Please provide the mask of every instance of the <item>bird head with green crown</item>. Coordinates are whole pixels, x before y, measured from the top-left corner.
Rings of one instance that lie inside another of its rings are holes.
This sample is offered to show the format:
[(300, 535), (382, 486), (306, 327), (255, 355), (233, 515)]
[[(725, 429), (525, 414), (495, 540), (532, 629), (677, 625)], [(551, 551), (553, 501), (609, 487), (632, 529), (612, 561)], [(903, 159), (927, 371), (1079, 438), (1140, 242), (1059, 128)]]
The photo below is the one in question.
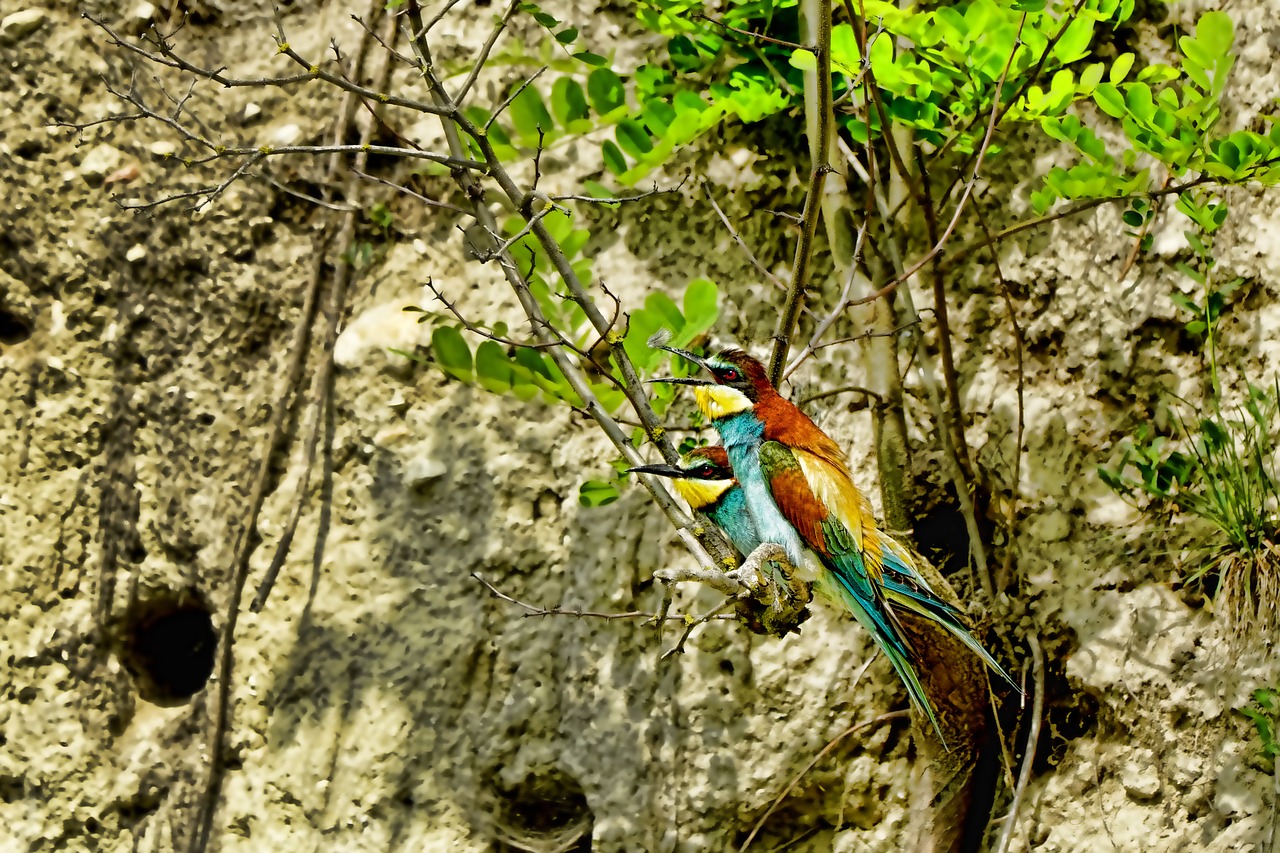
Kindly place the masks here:
[(763, 364), (742, 350), (729, 348), (715, 355), (704, 357), (685, 350), (668, 346), (659, 339), (651, 339), (650, 346), (668, 351), (702, 367), (713, 378), (665, 378), (652, 381), (693, 386), (697, 403), (704, 416), (713, 421), (750, 411), (762, 397), (776, 393)]

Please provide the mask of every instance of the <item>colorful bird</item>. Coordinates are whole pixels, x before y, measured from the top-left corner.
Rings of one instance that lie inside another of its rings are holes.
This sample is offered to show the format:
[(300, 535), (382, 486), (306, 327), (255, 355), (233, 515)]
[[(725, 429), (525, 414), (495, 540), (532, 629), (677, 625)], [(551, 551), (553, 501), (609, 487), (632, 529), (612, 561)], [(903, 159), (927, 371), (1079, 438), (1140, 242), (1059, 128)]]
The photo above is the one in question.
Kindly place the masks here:
[(694, 448), (682, 457), (678, 465), (661, 464), (632, 467), (629, 472), (653, 474), (671, 478), (676, 491), (692, 510), (703, 513), (728, 537), (732, 545), (745, 557), (761, 544), (746, 506), (746, 499), (733, 474), (725, 449), (717, 445)]
[[(853, 484), (845, 455), (836, 443), (773, 387), (762, 364), (743, 351), (732, 349), (706, 359), (681, 349), (662, 347), (708, 370), (713, 379), (674, 379), (658, 380), (694, 386), (698, 406), (719, 432), (732, 469), (744, 493), (746, 506), (760, 540), (780, 544), (805, 580), (815, 581), (818, 590), (850, 611), (870, 633), (904, 683), (913, 702), (921, 709), (943, 741), (940, 723), (912, 663), (912, 649), (885, 592), (884, 569), (886, 561), (915, 575), (877, 528), (867, 499)], [(927, 618), (936, 611), (920, 602)], [(930, 590), (925, 583), (914, 593)]]
[[(732, 470), (727, 453), (722, 446), (697, 447), (682, 457), (678, 465), (657, 464), (628, 469), (636, 473), (648, 473), (671, 478), (677, 492), (693, 510), (704, 513), (728, 537), (732, 545), (743, 555), (748, 555), (760, 545), (761, 541), (746, 505), (745, 495)], [(938, 594), (921, 573), (915, 558), (908, 549), (891, 536), (881, 533), (881, 555), (882, 583), (885, 597), (893, 606), (902, 608), (941, 625), (961, 641), (989, 667), (1016, 688), (1016, 683), (972, 634), (961, 611)]]

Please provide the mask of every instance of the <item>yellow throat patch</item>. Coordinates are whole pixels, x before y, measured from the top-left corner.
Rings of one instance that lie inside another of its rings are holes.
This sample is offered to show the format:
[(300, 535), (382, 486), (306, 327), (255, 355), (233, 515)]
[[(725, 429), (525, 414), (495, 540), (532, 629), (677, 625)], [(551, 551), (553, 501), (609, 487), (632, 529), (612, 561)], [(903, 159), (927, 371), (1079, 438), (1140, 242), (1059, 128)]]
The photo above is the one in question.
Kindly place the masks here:
[(699, 385), (694, 388), (696, 402), (704, 416), (710, 420), (715, 420), (749, 410), (753, 407), (751, 400), (743, 393), (734, 388), (718, 385)]
[(733, 480), (712, 480), (675, 479), (672, 484), (677, 492), (693, 510), (698, 511), (716, 502), (734, 484)]

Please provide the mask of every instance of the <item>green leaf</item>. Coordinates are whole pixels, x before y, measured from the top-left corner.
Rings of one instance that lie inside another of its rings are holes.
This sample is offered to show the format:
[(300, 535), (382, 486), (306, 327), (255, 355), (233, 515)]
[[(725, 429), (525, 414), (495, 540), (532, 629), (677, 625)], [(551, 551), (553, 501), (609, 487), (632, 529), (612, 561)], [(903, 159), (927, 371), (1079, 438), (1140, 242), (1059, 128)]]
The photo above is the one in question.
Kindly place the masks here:
[(1155, 111), (1155, 107), (1152, 92), (1149, 86), (1143, 83), (1128, 84), (1125, 94), (1125, 103), (1130, 113), (1140, 120), (1150, 120)]
[(1126, 115), (1127, 111), (1124, 97), (1114, 83), (1100, 83), (1093, 93), (1094, 100), (1103, 111), (1114, 118), (1120, 118)]
[(789, 64), (793, 67), (801, 71), (811, 72), (817, 70), (817, 61), (816, 56), (812, 51), (805, 49), (796, 49), (792, 53), (789, 59)]
[(1094, 22), (1086, 16), (1082, 15), (1073, 19), (1068, 25), (1052, 51), (1053, 57), (1063, 64), (1068, 64), (1088, 56), (1089, 46), (1093, 34)]
[(621, 148), (632, 157), (638, 160), (653, 150), (652, 140), (642, 124), (634, 119), (624, 119), (618, 125), (616, 131), (616, 139)]
[(625, 158), (618, 146), (612, 140), (604, 140), (602, 143), (602, 153), (604, 164), (609, 171), (616, 175), (621, 175), (627, 171), (627, 163)]
[(718, 298), (719, 294), (717, 285), (708, 279), (700, 278), (691, 282), (686, 289), (683, 301), (685, 325), (677, 339), (681, 341), (672, 345), (679, 347), (685, 347), (697, 337), (713, 327), (719, 316)]
[(471, 351), (459, 330), (451, 326), (442, 326), (435, 329), (432, 335), (432, 351), (437, 363), (446, 374), (465, 382), (471, 382), (473, 377), (473, 365)]
[(1123, 82), (1132, 68), (1135, 60), (1135, 55), (1131, 53), (1125, 53), (1118, 56), (1112, 64), (1108, 73), (1108, 79), (1111, 84), (1118, 84)]
[(605, 115), (624, 105), (626, 101), (626, 93), (624, 84), (621, 78), (610, 69), (602, 67), (592, 71), (588, 78), (587, 93), (593, 107), (598, 114)]
[(532, 2), (521, 3), (520, 9), (531, 14), (538, 23), (549, 29), (557, 27), (560, 22), (553, 16), (541, 10), (541, 8)]
[(486, 390), (496, 393), (504, 393), (512, 389), (513, 375), (512, 366), (501, 346), (494, 341), (486, 340), (477, 347), (475, 357), (476, 380)]
[(573, 58), (589, 66), (600, 68), (608, 65), (608, 59), (595, 53), (588, 51), (580, 51), (573, 54)]
[(660, 291), (656, 291), (649, 294), (645, 301), (645, 311), (651, 313), (658, 318), (660, 324), (678, 334), (685, 326), (685, 319), (676, 303), (666, 294)]
[(1212, 55), (1216, 57), (1225, 57), (1232, 48), (1234, 40), (1234, 27), (1230, 15), (1221, 11), (1211, 11), (1205, 13), (1197, 23), (1196, 32), (1196, 40)]
[(594, 198), (601, 199), (612, 199), (617, 196), (611, 189), (600, 183), (590, 179), (586, 179), (583, 183), (588, 195)]
[(552, 118), (547, 110), (537, 89), (533, 86), (526, 86), (513, 100), (508, 109), (513, 125), (518, 135), (531, 141), (537, 141), (540, 129), (544, 134), (553, 128)]
[(678, 35), (668, 41), (667, 50), (673, 66), (679, 71), (687, 73), (693, 72), (701, 69), (704, 63), (702, 58), (692, 40), (684, 35)]
[(1093, 63), (1086, 67), (1080, 75), (1079, 79), (1078, 88), (1080, 92), (1085, 93), (1091, 92), (1098, 84), (1101, 80), (1104, 69), (1103, 63)]
[(568, 77), (561, 77), (553, 84), (551, 96), (551, 107), (558, 122), (565, 127), (575, 121), (589, 118), (590, 112), (583, 89), (576, 81)]
[(653, 136), (660, 138), (666, 136), (670, 127), (677, 119), (677, 113), (674, 107), (663, 100), (655, 98), (646, 101), (641, 117), (644, 125)]
[(569, 44), (578, 38), (579, 30), (575, 27), (570, 27), (555, 33), (555, 37), (556, 41), (562, 44)]
[(590, 508), (605, 506), (619, 499), (619, 491), (613, 482), (599, 480), (588, 480), (579, 487), (579, 501), (582, 506)]

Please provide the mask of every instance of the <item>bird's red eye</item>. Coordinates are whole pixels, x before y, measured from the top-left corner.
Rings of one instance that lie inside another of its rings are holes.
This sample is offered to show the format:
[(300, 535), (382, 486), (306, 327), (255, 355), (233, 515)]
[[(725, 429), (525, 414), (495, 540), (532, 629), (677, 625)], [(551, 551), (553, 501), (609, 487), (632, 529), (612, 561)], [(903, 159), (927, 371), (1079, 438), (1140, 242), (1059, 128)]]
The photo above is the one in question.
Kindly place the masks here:
[(738, 379), (739, 373), (734, 369), (730, 368), (723, 371), (722, 376), (727, 381), (734, 381)]

